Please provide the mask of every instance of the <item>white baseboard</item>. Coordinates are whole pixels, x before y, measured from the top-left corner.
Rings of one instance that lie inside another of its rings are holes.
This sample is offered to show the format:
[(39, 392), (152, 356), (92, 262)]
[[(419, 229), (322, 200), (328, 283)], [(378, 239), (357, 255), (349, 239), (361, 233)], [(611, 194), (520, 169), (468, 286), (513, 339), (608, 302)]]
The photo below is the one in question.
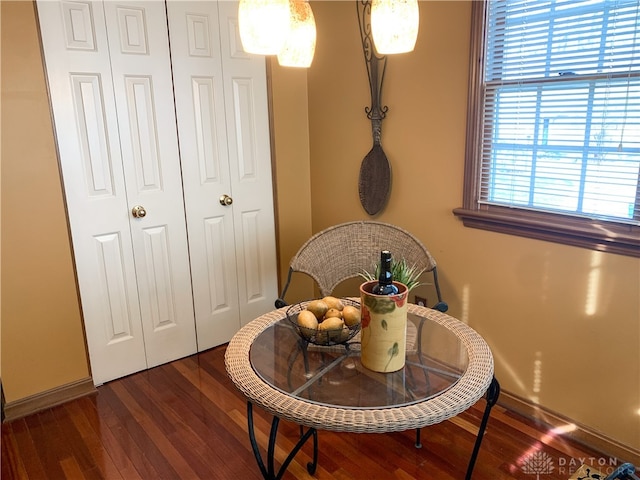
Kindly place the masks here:
[(4, 405), (4, 421), (10, 421), (35, 413), (87, 395), (94, 394), (97, 392), (91, 377), (86, 378), (34, 395), (12, 402), (6, 402)]

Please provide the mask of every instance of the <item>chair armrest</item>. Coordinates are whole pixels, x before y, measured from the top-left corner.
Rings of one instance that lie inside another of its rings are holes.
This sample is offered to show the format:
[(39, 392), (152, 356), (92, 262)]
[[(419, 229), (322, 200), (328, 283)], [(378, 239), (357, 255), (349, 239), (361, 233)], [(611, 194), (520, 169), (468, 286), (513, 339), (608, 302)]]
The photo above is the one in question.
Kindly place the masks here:
[(292, 278), (293, 271), (294, 270), (290, 267), (288, 271), (287, 279), (281, 294), (280, 295), (276, 300), (274, 304), (276, 308), (281, 308), (288, 305), (284, 299), (286, 293)]
[(275, 306), (276, 308), (280, 308), (284, 307), (288, 305), (282, 298), (278, 298), (275, 302)]
[(437, 303), (432, 307), (431, 308), (433, 309), (441, 312), (444, 313), (448, 310), (448, 305), (447, 303), (443, 301), (440, 301)]

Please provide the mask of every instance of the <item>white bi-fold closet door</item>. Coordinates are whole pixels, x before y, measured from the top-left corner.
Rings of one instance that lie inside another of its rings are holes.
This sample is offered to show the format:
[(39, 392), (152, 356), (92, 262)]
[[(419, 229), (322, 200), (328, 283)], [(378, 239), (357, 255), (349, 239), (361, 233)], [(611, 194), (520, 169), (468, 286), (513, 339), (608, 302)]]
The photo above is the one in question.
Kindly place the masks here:
[[(274, 225), (265, 66), (263, 58), (248, 56), (242, 51), (237, 30), (237, 2), (138, 1), (42, 1), (37, 2), (40, 27), (87, 339), (94, 382), (98, 384), (227, 342), (240, 326), (269, 309), (277, 295)], [(233, 202), (219, 200), (227, 195)]]

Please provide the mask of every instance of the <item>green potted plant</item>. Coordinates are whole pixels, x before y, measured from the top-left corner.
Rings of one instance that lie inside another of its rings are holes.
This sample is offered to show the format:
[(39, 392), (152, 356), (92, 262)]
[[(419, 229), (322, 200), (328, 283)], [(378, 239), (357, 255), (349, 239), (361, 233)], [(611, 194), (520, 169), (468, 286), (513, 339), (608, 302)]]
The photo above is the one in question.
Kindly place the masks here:
[[(416, 265), (409, 265), (405, 258), (400, 259), (402, 260), (392, 260), (391, 268), (393, 280), (401, 283), (407, 286), (408, 292), (424, 283), (419, 282), (419, 278), (426, 269), (418, 269)], [(364, 271), (359, 275), (366, 281), (377, 280), (379, 275), (380, 267), (379, 263), (373, 266), (373, 272)]]

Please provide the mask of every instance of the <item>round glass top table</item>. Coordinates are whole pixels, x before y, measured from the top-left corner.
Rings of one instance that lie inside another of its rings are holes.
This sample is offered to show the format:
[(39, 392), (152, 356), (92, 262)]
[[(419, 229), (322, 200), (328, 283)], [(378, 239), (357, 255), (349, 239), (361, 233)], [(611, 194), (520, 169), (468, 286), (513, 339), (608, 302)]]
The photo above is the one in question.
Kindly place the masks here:
[[(491, 408), (499, 396), (499, 386), (493, 375), (493, 357), (487, 344), (477, 332), (455, 318), (432, 309), (410, 304), (408, 308), (406, 363), (403, 369), (390, 373), (372, 372), (360, 363), (359, 335), (348, 343), (326, 347), (314, 345), (302, 339), (286, 316), (287, 307), (262, 315), (242, 328), (230, 341), (225, 354), (225, 364), (229, 376), (236, 386), (247, 398), (249, 433), (256, 460), (265, 478), (279, 478), (302, 445), (313, 435), (314, 441), (314, 462), (308, 465), (309, 472), (314, 473), (317, 459), (317, 430), (363, 433), (380, 433), (417, 429), (416, 446), (420, 447), (420, 428), (441, 422), (466, 410), (486, 394), (487, 404), (467, 473), (470, 478)], [(285, 419), (301, 425), (301, 438), (277, 474), (273, 465), (273, 455), (279, 419)], [(264, 465), (254, 436), (252, 410), (254, 404), (274, 415), (267, 455), (268, 465)], [(302, 426), (310, 428), (304, 434)]]

